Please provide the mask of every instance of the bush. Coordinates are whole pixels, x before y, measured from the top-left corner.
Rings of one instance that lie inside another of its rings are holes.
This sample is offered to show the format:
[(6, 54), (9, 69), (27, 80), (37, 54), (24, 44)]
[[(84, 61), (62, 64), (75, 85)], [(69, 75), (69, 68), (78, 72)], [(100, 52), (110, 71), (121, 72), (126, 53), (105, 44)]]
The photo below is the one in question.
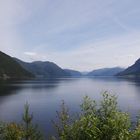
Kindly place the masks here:
[(30, 116), (29, 111), (29, 106), (30, 105), (26, 104), (24, 110), (25, 110), (23, 116), (23, 123), (21, 124), (11, 123), (5, 124), (7, 123), (1, 123), (0, 128), (0, 140), (43, 140), (43, 138), (40, 132), (37, 127), (32, 124), (33, 115), (31, 114)]
[[(77, 118), (72, 120), (73, 116), (69, 114), (68, 108), (65, 105), (64, 101), (63, 100), (61, 108), (60, 112), (57, 112), (57, 122), (54, 122), (54, 125), (57, 131), (57, 134), (50, 139), (53, 140), (140, 140), (140, 120), (139, 118), (135, 126), (135, 128), (131, 123), (129, 114), (124, 112), (120, 111), (117, 105), (117, 100), (116, 96), (114, 96), (106, 92), (104, 93), (103, 94), (103, 98), (99, 104), (98, 105), (95, 101), (88, 97), (89, 96), (84, 97), (83, 102), (80, 107), (81, 107), (81, 111), (77, 117)], [(21, 124), (11, 123), (7, 124), (3, 123), (0, 123), (0, 140), (43, 140), (43, 138), (40, 132), (37, 128), (37, 127), (32, 124), (33, 115), (29, 113), (29, 106), (27, 103), (25, 106), (25, 110), (23, 116), (23, 123)]]
[(60, 112), (58, 114), (57, 112), (58, 120), (59, 122), (55, 123), (55, 127), (57, 131), (57, 135), (56, 138), (62, 140), (139, 140), (140, 138), (140, 120), (134, 129), (132, 129), (132, 125), (130, 120), (130, 116), (126, 113), (119, 110), (117, 106), (117, 99), (116, 97), (105, 92), (104, 94), (103, 92), (103, 100), (98, 104), (93, 100), (86, 96), (83, 101), (82, 105), (81, 106), (81, 112), (79, 116), (76, 120), (70, 120), (71, 118), (66, 107), (64, 103), (62, 103), (62, 107)]
[(2, 139), (5, 140), (21, 140), (24, 135), (22, 127), (20, 125), (13, 123), (8, 123), (10, 124), (6, 124), (3, 130), (3, 132)]

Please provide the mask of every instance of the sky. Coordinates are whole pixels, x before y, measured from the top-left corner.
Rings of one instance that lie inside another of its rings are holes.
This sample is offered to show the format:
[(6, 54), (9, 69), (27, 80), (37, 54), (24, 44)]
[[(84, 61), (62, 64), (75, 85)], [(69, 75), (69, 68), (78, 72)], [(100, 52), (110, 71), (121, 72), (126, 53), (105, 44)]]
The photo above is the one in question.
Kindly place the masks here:
[(35, 61), (51, 61), (57, 64), (63, 68), (68, 68), (83, 71), (87, 71), (100, 68), (109, 67), (116, 67), (114, 66), (127, 67), (133, 64), (140, 56), (140, 0), (0, 0), (0, 50), (12, 56), (28, 62)]

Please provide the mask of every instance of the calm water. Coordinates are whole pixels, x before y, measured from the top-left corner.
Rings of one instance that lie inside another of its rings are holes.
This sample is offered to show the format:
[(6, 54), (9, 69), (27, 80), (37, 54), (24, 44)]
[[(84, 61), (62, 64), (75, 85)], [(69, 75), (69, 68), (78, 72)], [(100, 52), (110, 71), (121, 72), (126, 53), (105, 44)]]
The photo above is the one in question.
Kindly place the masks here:
[(72, 113), (77, 112), (84, 96), (88, 95), (92, 98), (99, 100), (101, 99), (101, 93), (106, 90), (118, 96), (119, 105), (122, 110), (130, 112), (133, 120), (134, 120), (137, 114), (140, 109), (140, 79), (128, 79), (106, 78), (69, 78), (67, 79), (62, 79), (40, 80), (16, 81), (0, 82), (0, 120), (9, 122), (14, 121), (20, 122), (22, 117), (23, 109), (25, 103), (28, 102), (30, 105), (31, 110), (34, 114), (34, 122), (37, 123), (43, 132), (47, 132), (47, 134), (53, 133), (53, 128), (51, 120), (55, 120), (56, 115), (56, 111), (60, 109), (61, 100), (65, 100), (66, 104), (68, 105), (69, 109)]

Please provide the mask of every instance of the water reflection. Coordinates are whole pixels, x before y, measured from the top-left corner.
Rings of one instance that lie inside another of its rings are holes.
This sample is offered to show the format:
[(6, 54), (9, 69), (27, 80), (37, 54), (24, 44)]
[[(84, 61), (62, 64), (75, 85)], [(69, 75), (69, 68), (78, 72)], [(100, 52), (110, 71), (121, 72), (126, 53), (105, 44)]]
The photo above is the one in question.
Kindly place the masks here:
[(79, 111), (79, 106), (81, 103), (83, 96), (88, 95), (92, 98), (99, 100), (102, 98), (100, 93), (107, 90), (114, 94), (118, 96), (119, 107), (120, 106), (122, 110), (129, 111), (134, 119), (140, 109), (140, 79), (133, 79), (105, 77), (95, 78), (75, 78), (41, 79), (31, 80), (15, 81), (0, 81), (0, 119), (4, 121), (21, 121), (21, 116), (23, 112), (23, 107), (27, 100), (29, 102), (31, 109), (34, 114), (34, 122), (38, 123), (41, 128), (45, 132), (52, 133), (53, 131), (51, 120), (55, 118), (56, 114), (56, 110), (59, 110), (60, 104), (62, 99), (64, 99), (69, 108), (71, 112), (75, 112)]
[(0, 81), (0, 96), (6, 96), (10, 94), (16, 94), (17, 91), (21, 89), (21, 87), (19, 86), (14, 85), (14, 86), (8, 81)]
[(54, 88), (56, 88), (61, 84), (65, 82), (69, 82), (77, 79), (71, 79), (73, 78), (69, 79), (60, 78), (58, 79), (44, 79), (28, 80), (13, 80), (15, 81), (9, 80), (1, 80), (0, 83), (0, 96), (6, 96), (11, 94), (15, 94), (19, 92), (17, 91), (20, 90), (27, 88), (25, 89), (31, 89), (31, 88), (35, 90), (47, 89), (47, 90), (51, 89), (52, 90)]

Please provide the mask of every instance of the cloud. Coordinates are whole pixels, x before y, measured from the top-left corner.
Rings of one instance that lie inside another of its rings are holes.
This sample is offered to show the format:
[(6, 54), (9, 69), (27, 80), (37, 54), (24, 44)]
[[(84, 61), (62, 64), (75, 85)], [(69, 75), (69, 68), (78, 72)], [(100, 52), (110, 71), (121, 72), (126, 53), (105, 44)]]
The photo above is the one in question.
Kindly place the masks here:
[(52, 61), (56, 62), (56, 63), (65, 68), (70, 68), (82, 70), (91, 70), (104, 67), (112, 67), (117, 66), (126, 67), (134, 63), (134, 61), (138, 59), (139, 57), (140, 47), (140, 42), (139, 38), (140, 36), (140, 32), (134, 32), (132, 33), (123, 35), (116, 37), (117, 36), (108, 39), (102, 40), (102, 39), (95, 42), (94, 41), (92, 42), (86, 43), (84, 44), (80, 47), (67, 52), (54, 52), (46, 51), (46, 55), (47, 55), (46, 59)]
[(56, 0), (11, 0), (0, 0), (0, 50), (26, 61), (43, 60), (47, 60), (55, 62), (61, 66), (70, 68), (83, 70), (96, 68), (113, 66), (115, 65), (126, 66), (130, 64), (139, 57), (140, 47), (140, 43), (139, 39), (140, 35), (140, 28), (139, 24), (140, 20), (139, 16), (140, 12), (139, 7), (140, 1), (136, 0), (132, 1), (133, 0), (109, 0), (105, 1), (101, 0), (75, 0), (68, 1)]
[(24, 52), (24, 54), (29, 56), (33, 56), (38, 55), (34, 52)]
[(28, 57), (28, 61), (38, 61), (42, 60), (43, 61), (47, 61), (47, 59), (46, 54), (33, 52), (24, 52), (23, 55), (24, 53), (24, 57), (25, 55), (27, 59)]
[(0, 50), (5, 52), (13, 56), (20, 55), (21, 53), (20, 51), (22, 50), (23, 44), (22, 40), (19, 33), (18, 32), (17, 25), (21, 23), (27, 19), (28, 15), (24, 8), (24, 6), (23, 1), (19, 0), (1, 0), (0, 3), (0, 37)]
[(45, 0), (40, 0), (40, 3), (37, 2), (37, 0), (31, 1), (33, 0), (27, 1), (29, 0), (0, 0), (0, 50), (5, 52), (13, 56), (19, 57), (22, 56), (22, 52), (27, 49), (25, 48), (27, 47), (23, 37), (20, 31), (21, 27), (21, 25), (26, 24), (27, 20), (28, 22), (36, 12), (42, 5), (44, 1)]

